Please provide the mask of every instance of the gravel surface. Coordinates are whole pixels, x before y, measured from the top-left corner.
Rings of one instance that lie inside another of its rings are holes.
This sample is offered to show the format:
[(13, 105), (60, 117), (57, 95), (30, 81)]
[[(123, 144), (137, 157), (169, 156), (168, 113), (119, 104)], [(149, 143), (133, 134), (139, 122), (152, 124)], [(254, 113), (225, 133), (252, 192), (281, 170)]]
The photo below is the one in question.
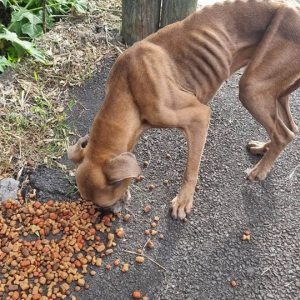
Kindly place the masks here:
[[(226, 299), (250, 300), (267, 299), (299, 299), (300, 281), (300, 236), (299, 231), (300, 225), (299, 182), (300, 176), (299, 138), (292, 143), (279, 158), (266, 180), (259, 183), (251, 183), (246, 180), (245, 170), (252, 167), (260, 158), (248, 153), (245, 147), (248, 140), (255, 139), (263, 141), (267, 139), (264, 129), (254, 121), (238, 100), (238, 81), (241, 74), (236, 74), (221, 88), (210, 104), (212, 111), (211, 125), (201, 164), (199, 182), (201, 190), (195, 192), (194, 207), (187, 223), (170, 218), (169, 205), (179, 188), (185, 166), (186, 150), (186, 142), (178, 130), (150, 130), (144, 133), (135, 150), (140, 166), (146, 160), (150, 164), (143, 168), (144, 180), (131, 184), (132, 199), (128, 207), (122, 212), (132, 214), (131, 219), (126, 223), (119, 219), (115, 225), (124, 227), (125, 237), (117, 245), (114, 254), (103, 259), (104, 264), (111, 263), (117, 258), (130, 264), (129, 272), (123, 274), (118, 266), (109, 271), (103, 267), (96, 269), (97, 275), (93, 277), (86, 276), (91, 288), (75, 293), (78, 300), (106, 299), (132, 299), (132, 291), (138, 290), (150, 299), (178, 300), (187, 299), (213, 300)], [(73, 96), (78, 102), (73, 106), (69, 121), (81, 135), (87, 134), (94, 117), (104, 98), (104, 86), (112, 61), (105, 61), (102, 71), (83, 87), (74, 89)], [(157, 227), (158, 235), (151, 237), (155, 245), (154, 249), (145, 249), (145, 254), (167, 269), (167, 271), (146, 258), (145, 263), (139, 264), (134, 262), (135, 257), (123, 250), (134, 251), (139, 248), (143, 248), (149, 237), (144, 234), (144, 229), (149, 229), (154, 216), (160, 216)], [(296, 123), (299, 123), (300, 107), (296, 107), (293, 100), (300, 96), (299, 92), (292, 96), (292, 110)], [(60, 191), (61, 180), (56, 181), (58, 175), (47, 177), (47, 184)], [(251, 240), (243, 242), (241, 238), (245, 230), (251, 230)], [(153, 209), (147, 214), (142, 212), (143, 207), (149, 204)], [(36, 186), (38, 195), (42, 194), (43, 186)], [(54, 191), (51, 199), (60, 198), (60, 194)], [(235, 280), (238, 285), (234, 288), (230, 285), (231, 280)], [(43, 178), (42, 169), (38, 170), (39, 177)], [(153, 190), (148, 189), (150, 184), (156, 185)], [(167, 185), (162, 182), (166, 179), (170, 180)], [(164, 234), (164, 239), (159, 239), (159, 234)], [(170, 154), (172, 158), (166, 158), (166, 153)]]

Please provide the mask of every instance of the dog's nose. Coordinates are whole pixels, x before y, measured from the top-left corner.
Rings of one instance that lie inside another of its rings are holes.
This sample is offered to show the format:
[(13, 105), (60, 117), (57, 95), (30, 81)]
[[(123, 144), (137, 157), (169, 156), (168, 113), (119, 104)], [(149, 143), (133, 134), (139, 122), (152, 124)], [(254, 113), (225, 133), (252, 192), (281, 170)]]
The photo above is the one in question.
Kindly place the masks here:
[(93, 204), (98, 208), (103, 211), (111, 211), (115, 213), (117, 213), (121, 211), (126, 204), (130, 199), (131, 198), (131, 194), (128, 188), (124, 193), (122, 197), (114, 204), (109, 206), (102, 206), (95, 203)]

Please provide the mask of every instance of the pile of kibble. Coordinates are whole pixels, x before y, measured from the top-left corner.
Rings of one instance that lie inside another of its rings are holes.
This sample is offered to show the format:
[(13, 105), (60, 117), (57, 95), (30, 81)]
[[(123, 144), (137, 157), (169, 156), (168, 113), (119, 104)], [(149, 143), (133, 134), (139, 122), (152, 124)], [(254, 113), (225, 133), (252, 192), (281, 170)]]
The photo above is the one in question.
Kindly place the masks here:
[[(112, 253), (115, 245), (115, 234), (110, 232), (112, 224), (119, 215), (106, 214), (102, 216), (92, 204), (81, 199), (75, 202), (64, 201), (60, 202), (50, 200), (45, 203), (34, 201), (25, 202), (18, 193), (19, 201), (10, 200), (0, 204), (0, 299), (12, 300), (23, 299), (43, 300), (70, 297), (75, 300), (74, 292), (89, 287), (84, 278), (84, 274), (96, 275), (95, 267), (101, 266), (103, 257)], [(122, 228), (116, 228), (116, 237), (123, 237)], [(106, 235), (100, 238), (100, 232)]]

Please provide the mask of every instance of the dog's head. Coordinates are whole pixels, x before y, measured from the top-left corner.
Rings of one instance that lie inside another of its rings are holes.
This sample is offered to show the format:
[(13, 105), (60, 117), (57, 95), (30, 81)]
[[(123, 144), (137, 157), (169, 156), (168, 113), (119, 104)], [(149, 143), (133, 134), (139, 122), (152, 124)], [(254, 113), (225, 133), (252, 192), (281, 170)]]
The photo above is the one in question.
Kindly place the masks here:
[(76, 181), (81, 195), (84, 199), (89, 200), (99, 207), (115, 211), (119, 211), (120, 207), (119, 205), (129, 200), (130, 196), (128, 188), (132, 178), (139, 176), (141, 172), (136, 159), (132, 153), (124, 152), (113, 158), (107, 158), (96, 162), (92, 160), (90, 154), (88, 158), (86, 154), (88, 146), (88, 137), (86, 136), (79, 139), (76, 144), (68, 148), (68, 158), (77, 166), (76, 175)]

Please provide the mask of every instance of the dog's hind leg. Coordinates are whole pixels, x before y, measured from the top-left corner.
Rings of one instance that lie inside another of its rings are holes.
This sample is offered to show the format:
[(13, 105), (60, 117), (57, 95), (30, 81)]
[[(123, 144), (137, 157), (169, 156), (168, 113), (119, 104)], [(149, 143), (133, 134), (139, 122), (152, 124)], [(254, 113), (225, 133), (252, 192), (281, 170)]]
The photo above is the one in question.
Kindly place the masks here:
[(248, 179), (252, 181), (265, 179), (273, 164), (277, 158), (285, 148), (294, 138), (297, 127), (294, 122), (290, 110), (288, 100), (288, 95), (300, 86), (300, 67), (298, 63), (300, 56), (300, 32), (295, 28), (300, 28), (299, 12), (289, 8), (282, 8), (277, 11), (264, 36), (257, 47), (240, 81), (240, 99), (242, 103), (252, 115), (266, 130), (271, 140), (263, 145), (263, 143), (251, 142), (248, 147), (252, 153), (265, 154), (249, 173)]
[[(289, 96), (278, 97), (278, 110), (279, 116), (283, 121), (288, 128), (294, 133), (297, 133), (298, 131), (298, 127), (295, 123), (292, 116), (289, 104)], [(294, 88), (297, 88), (295, 85)], [(300, 82), (299, 80), (299, 84), (300, 86)]]
[(273, 164), (277, 158), (287, 145), (290, 142), (294, 139), (294, 132), (285, 123), (280, 114), (278, 108), (279, 104), (277, 99), (265, 94), (260, 93), (260, 96), (256, 95), (256, 100), (255, 102), (250, 94), (241, 97), (241, 100), (244, 105), (260, 124), (264, 126), (271, 139), (270, 141), (264, 144), (254, 143), (252, 141), (250, 148), (251, 152), (260, 153), (256, 150), (261, 150), (264, 155), (262, 159), (255, 166), (248, 175), (248, 179), (252, 181), (265, 179)]
[(251, 171), (248, 176), (248, 179), (252, 181), (265, 179), (273, 164), (277, 158), (284, 149), (294, 138), (294, 136), (298, 129), (292, 117), (288, 102), (288, 96), (280, 97), (276, 97), (277, 92), (273, 89), (265, 84), (259, 84), (257, 80), (250, 79), (247, 72), (242, 77), (240, 83), (240, 99), (243, 104), (253, 116), (266, 130), (270, 137), (270, 141), (266, 143), (254, 142), (250, 142), (248, 145), (250, 152), (257, 154), (264, 154), (264, 156)]
[[(285, 97), (280, 97), (277, 102), (278, 104), (278, 112), (279, 116), (284, 123), (287, 127), (290, 130), (294, 133), (298, 133), (298, 128), (294, 121), (290, 110), (289, 103), (289, 96), (283, 96)], [(271, 141), (265, 142), (255, 141), (251, 141), (247, 144), (247, 148), (251, 153), (256, 154), (264, 155), (269, 149), (269, 148)]]
[(255, 141), (251, 141), (247, 143), (247, 148), (252, 154), (256, 154), (263, 155), (268, 151), (270, 143), (270, 141), (266, 142)]

